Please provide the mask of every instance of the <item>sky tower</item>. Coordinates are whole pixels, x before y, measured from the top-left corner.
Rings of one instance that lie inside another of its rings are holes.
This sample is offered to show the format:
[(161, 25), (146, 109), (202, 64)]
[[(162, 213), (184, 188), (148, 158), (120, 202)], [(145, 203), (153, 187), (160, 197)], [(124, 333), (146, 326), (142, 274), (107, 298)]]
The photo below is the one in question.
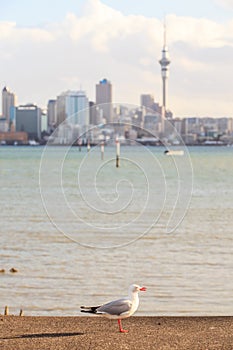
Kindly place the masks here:
[(159, 62), (161, 66), (161, 71), (163, 87), (163, 101), (162, 105), (164, 113), (164, 117), (166, 114), (166, 93), (167, 83), (167, 79), (169, 75), (169, 67), (168, 67), (170, 63), (171, 62), (169, 58), (168, 49), (166, 43), (166, 25), (164, 22), (164, 42), (162, 52), (162, 57), (160, 61), (159, 59)]

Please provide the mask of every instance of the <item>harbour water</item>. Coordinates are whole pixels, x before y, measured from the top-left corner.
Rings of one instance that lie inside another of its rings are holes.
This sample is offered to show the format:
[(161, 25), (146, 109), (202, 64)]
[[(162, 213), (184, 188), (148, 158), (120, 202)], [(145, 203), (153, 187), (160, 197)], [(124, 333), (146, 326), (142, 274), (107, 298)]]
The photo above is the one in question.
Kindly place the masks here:
[[(121, 147), (120, 168), (115, 168), (115, 147), (105, 147), (105, 159), (101, 160), (99, 147), (88, 153), (83, 148), (80, 153), (77, 147), (67, 149), (60, 147), (47, 149), (43, 147), (0, 147), (1, 222), (0, 227), (0, 269), (5, 269), (5, 273), (0, 273), (0, 310), (9, 305), (11, 313), (17, 313), (21, 307), (26, 315), (79, 315), (79, 306), (83, 304), (98, 304), (126, 294), (130, 283), (137, 283), (146, 286), (149, 290), (141, 295), (138, 315), (233, 315), (233, 147), (190, 147), (183, 157), (167, 157), (162, 147)], [(17, 269), (17, 273), (8, 272), (13, 267)]]

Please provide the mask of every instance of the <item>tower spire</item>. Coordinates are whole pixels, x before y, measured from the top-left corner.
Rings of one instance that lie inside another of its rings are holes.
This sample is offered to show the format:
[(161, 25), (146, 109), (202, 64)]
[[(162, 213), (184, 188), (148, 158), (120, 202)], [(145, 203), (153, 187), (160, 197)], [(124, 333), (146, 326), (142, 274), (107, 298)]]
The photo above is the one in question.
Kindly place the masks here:
[(164, 30), (163, 36), (164, 42), (164, 47), (166, 47), (166, 20), (164, 17), (164, 26), (163, 24)]
[(166, 40), (166, 23), (164, 18), (164, 24), (163, 42), (162, 57), (159, 61), (159, 62), (161, 66), (161, 72), (163, 88), (163, 102), (162, 106), (164, 110), (164, 113), (166, 113), (166, 85), (169, 74), (169, 67), (168, 67), (171, 62), (169, 58), (168, 50)]

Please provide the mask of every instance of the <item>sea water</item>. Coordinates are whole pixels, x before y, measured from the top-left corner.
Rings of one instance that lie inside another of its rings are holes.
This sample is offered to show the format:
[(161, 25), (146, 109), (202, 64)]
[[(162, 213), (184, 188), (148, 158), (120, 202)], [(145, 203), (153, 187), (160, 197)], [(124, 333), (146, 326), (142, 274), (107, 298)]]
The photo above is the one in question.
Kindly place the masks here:
[[(0, 314), (8, 304), (11, 313), (17, 314), (22, 307), (26, 315), (79, 315), (79, 306), (83, 304), (98, 304), (126, 295), (129, 284), (134, 283), (147, 286), (147, 293), (141, 293), (138, 315), (232, 315), (233, 307), (233, 147), (188, 147), (184, 156), (170, 157), (164, 154), (164, 147), (121, 146), (120, 167), (116, 169), (115, 158), (115, 147), (105, 147), (104, 159), (101, 160), (100, 147), (92, 148), (89, 153), (83, 147), (81, 153), (77, 147), (19, 147), (1, 146), (0, 151), (1, 222), (0, 227), (0, 270), (5, 268), (5, 273), (0, 273)], [(9, 272), (12, 267), (18, 269), (17, 273)]]

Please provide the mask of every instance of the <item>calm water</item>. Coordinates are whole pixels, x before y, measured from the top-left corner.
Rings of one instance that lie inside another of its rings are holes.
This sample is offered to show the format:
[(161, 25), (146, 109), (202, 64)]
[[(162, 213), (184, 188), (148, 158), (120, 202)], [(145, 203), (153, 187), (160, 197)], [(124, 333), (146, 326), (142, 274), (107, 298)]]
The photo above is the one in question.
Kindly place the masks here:
[[(77, 148), (67, 149), (62, 147), (45, 149), (41, 147), (0, 147), (1, 222), (0, 227), (0, 269), (6, 269), (6, 274), (0, 274), (0, 314), (7, 304), (11, 312), (16, 313), (23, 307), (26, 315), (78, 315), (80, 304), (97, 304), (127, 294), (128, 285), (135, 282), (148, 287), (148, 291), (141, 296), (138, 315), (233, 315), (233, 151), (232, 147), (189, 148), (183, 157), (168, 157), (163, 154), (163, 148), (121, 147), (121, 168), (115, 169), (115, 149), (109, 146), (105, 151), (105, 159), (101, 161), (99, 147), (88, 153), (84, 150), (80, 153)], [(20, 271), (16, 275), (8, 272), (12, 266)]]

